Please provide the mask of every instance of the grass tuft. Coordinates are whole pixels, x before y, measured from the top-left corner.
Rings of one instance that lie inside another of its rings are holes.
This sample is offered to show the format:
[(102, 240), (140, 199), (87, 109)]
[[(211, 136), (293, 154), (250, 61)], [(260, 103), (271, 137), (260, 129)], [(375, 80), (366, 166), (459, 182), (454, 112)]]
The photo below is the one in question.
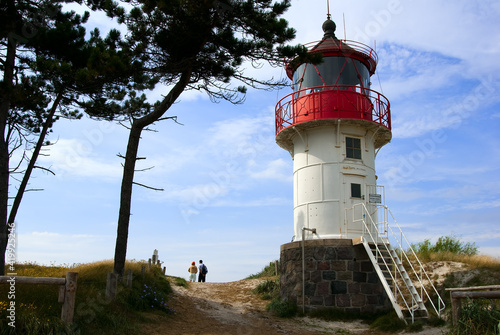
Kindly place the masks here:
[[(265, 266), (263, 270), (262, 270), (258, 273), (249, 276), (245, 279), (256, 279), (266, 277), (272, 277), (280, 274), (276, 274), (275, 264), (274, 260), (273, 262), (270, 262), (269, 265)], [(279, 270), (279, 261), (278, 263), (278, 272)]]
[(169, 277), (169, 281), (173, 282), (174, 284), (174, 285), (186, 288), (190, 287), (189, 286), (187, 282), (184, 278), (176, 277)]
[(267, 305), (266, 310), (270, 311), (278, 317), (287, 318), (295, 316), (297, 313), (297, 305), (294, 303), (290, 301), (284, 300), (282, 300), (278, 298), (274, 298), (271, 302), (271, 303)]
[(474, 300), (467, 300), (465, 304), (462, 305), (461, 314), (456, 327), (453, 327), (449, 334), (452, 335), (496, 335), (500, 333), (500, 310), (498, 306), (490, 301), (483, 299), (476, 299)]
[(417, 321), (413, 323), (409, 323), (406, 327), (406, 331), (410, 333), (419, 332), (423, 330), (423, 324), (421, 321)]
[(361, 319), (366, 320), (372, 320), (376, 318), (370, 315), (365, 315), (360, 313), (348, 312), (335, 308), (319, 308), (313, 310), (308, 313), (309, 316), (327, 321), (349, 321)]
[(273, 280), (269, 279), (268, 279), (261, 283), (252, 291), (254, 294), (258, 294), (264, 300), (270, 300), (274, 298), (279, 297), (279, 278)]
[(378, 318), (372, 323), (370, 324), (370, 328), (376, 330), (390, 332), (395, 332), (400, 331), (406, 328), (406, 323), (398, 317), (395, 312), (391, 312), (382, 316)]

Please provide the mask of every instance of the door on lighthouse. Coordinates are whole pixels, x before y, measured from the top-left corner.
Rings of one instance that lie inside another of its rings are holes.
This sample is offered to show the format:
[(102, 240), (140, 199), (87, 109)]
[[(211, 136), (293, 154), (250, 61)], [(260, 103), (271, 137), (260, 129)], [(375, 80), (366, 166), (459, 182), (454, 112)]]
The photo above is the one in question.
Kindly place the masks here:
[(364, 227), (363, 218), (364, 220), (364, 212), (362, 203), (365, 203), (365, 177), (360, 175), (344, 174), (343, 178), (344, 182), (344, 192), (345, 210), (344, 231), (348, 238), (354, 238), (363, 235)]

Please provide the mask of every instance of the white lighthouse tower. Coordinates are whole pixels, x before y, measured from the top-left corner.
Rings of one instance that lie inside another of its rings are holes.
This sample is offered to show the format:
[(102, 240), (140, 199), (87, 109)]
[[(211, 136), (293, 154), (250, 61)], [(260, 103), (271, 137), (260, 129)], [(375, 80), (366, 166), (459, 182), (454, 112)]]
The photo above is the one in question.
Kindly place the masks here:
[[(329, 19), (323, 23), (324, 36), (321, 41), (308, 44), (309, 52), (321, 54), (324, 62), (316, 65), (293, 60), (286, 65), (287, 73), (293, 84), (293, 92), (282, 99), (276, 107), (276, 142), (283, 148), (289, 151), (293, 159), (294, 187), (294, 240), (300, 240), (305, 232), (305, 239), (354, 238), (366, 234), (360, 222), (353, 222), (352, 216), (345, 210), (363, 202), (368, 208), (379, 202), (376, 186), (375, 157), (378, 150), (391, 140), (390, 104), (388, 100), (381, 94), (370, 89), (370, 77), (374, 74), (377, 63), (377, 56), (374, 50), (367, 46), (356, 42), (338, 40), (335, 35), (336, 24)], [(302, 228), (315, 229), (315, 234)]]
[[(298, 58), (286, 62), (287, 75), (292, 80), (293, 92), (279, 101), (276, 107), (276, 143), (291, 154), (293, 161), (293, 207), (294, 217), (292, 242), (282, 245), (280, 256), (280, 296), (308, 308), (334, 308), (350, 313), (375, 313), (393, 308), (402, 319), (428, 316), (422, 297), (426, 297), (439, 314), (445, 305), (433, 285), (433, 296), (429, 295), (424, 283), (431, 283), (420, 263), (407, 272), (402, 260), (409, 259), (404, 253), (407, 249), (402, 242), (404, 235), (400, 230), (396, 233), (387, 220), (389, 208), (385, 205), (383, 188), (376, 183), (375, 158), (378, 151), (391, 140), (391, 113), (388, 99), (370, 88), (370, 78), (375, 73), (378, 57), (373, 49), (355, 41), (339, 40), (335, 35), (336, 26), (329, 16), (322, 26), (324, 34), (322, 40), (305, 45), (310, 54), (321, 56), (322, 61), (317, 64)], [(401, 237), (396, 246), (392, 247), (390, 234)], [(417, 278), (416, 284), (409, 278)]]

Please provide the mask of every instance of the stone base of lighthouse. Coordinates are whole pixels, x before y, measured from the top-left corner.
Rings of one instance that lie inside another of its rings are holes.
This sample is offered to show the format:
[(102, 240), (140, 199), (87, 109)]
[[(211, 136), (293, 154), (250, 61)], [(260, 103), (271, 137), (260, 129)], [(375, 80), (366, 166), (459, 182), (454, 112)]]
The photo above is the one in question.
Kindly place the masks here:
[[(368, 257), (366, 251), (362, 245), (354, 245), (350, 239), (326, 239), (324, 240), (306, 240), (304, 245), (305, 263), (305, 290), (304, 303), (307, 311), (318, 309), (331, 308), (354, 314), (372, 314), (390, 310), (392, 307), (374, 268)], [(300, 307), (303, 303), (302, 268), (302, 240), (281, 245), (280, 262), (280, 292), (281, 298), (294, 302)]]

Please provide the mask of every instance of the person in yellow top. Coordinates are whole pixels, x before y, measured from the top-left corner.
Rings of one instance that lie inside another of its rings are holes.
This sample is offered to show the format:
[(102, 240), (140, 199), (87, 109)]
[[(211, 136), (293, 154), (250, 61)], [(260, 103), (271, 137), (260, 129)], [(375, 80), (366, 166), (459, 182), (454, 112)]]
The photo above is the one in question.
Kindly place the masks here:
[(189, 274), (190, 272), (189, 281), (191, 282), (195, 282), (196, 280), (196, 275), (198, 271), (197, 266), (194, 264), (197, 264), (193, 261), (191, 266), (188, 269)]

